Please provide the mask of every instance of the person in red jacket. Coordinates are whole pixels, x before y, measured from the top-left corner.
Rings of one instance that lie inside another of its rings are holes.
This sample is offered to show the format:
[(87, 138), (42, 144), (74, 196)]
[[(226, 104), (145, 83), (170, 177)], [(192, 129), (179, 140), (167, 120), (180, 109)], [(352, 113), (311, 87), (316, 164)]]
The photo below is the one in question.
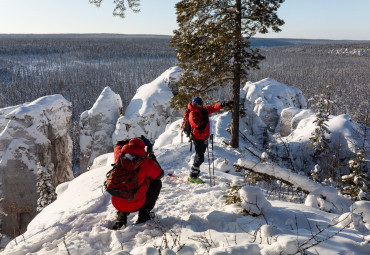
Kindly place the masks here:
[(140, 157), (144, 158), (140, 166), (137, 174), (139, 189), (134, 199), (125, 199), (113, 196), (112, 195), (111, 201), (114, 207), (118, 210), (117, 215), (117, 221), (112, 229), (120, 229), (122, 226), (127, 224), (127, 216), (132, 212), (139, 211), (136, 225), (147, 221), (151, 219), (150, 211), (153, 209), (158, 198), (162, 185), (161, 179), (164, 175), (163, 171), (157, 162), (146, 155), (145, 148), (145, 144), (141, 138), (133, 138), (128, 143), (123, 145), (122, 143), (118, 142), (114, 149), (114, 159), (116, 163), (122, 153), (130, 157)]
[(231, 106), (233, 102), (232, 101), (217, 103), (213, 105), (207, 106), (203, 106), (203, 100), (199, 97), (195, 97), (188, 105), (188, 109), (191, 111), (189, 115), (189, 121), (191, 126), (192, 132), (192, 139), (194, 143), (196, 152), (188, 181), (199, 184), (205, 182), (198, 177), (200, 173), (200, 166), (204, 161), (204, 154), (207, 148), (208, 143), (208, 139), (210, 136), (210, 128), (209, 115), (220, 110), (226, 106)]

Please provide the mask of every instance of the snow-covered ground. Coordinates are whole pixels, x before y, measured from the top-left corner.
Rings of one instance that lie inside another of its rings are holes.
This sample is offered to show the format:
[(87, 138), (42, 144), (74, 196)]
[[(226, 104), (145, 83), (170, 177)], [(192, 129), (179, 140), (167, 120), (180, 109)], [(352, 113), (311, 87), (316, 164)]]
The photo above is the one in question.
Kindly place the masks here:
[[(162, 190), (154, 210), (156, 216), (154, 220), (140, 225), (134, 225), (138, 213), (130, 213), (127, 226), (117, 231), (111, 230), (116, 218), (116, 211), (110, 201), (111, 197), (103, 188), (104, 181), (113, 161), (113, 153), (101, 155), (95, 159), (91, 169), (73, 180), (57, 187), (58, 198), (31, 221), (26, 232), (9, 242), (2, 254), (133, 254), (231, 254), (235, 255), (326, 254), (355, 255), (370, 254), (370, 202), (361, 201), (351, 205), (350, 201), (342, 196), (334, 189), (315, 183), (308, 178), (273, 163), (263, 156), (262, 145), (264, 138), (263, 131), (267, 128), (272, 132), (279, 129), (279, 124), (285, 115), (284, 131), (289, 139), (298, 144), (307, 141), (313, 127), (309, 125), (312, 113), (306, 110), (303, 96), (299, 90), (290, 88), (271, 79), (266, 79), (255, 84), (249, 83), (242, 89), (241, 95), (248, 110), (240, 125), (241, 136), (239, 149), (234, 149), (226, 144), (231, 139), (228, 130), (231, 119), (231, 113), (221, 112), (211, 117), (211, 132), (215, 135), (213, 151), (209, 145), (210, 165), (206, 151), (206, 161), (201, 167), (201, 177), (208, 182), (201, 185), (186, 182), (195, 153), (189, 151), (190, 145), (186, 139), (181, 143), (180, 127), (182, 122), (169, 107), (168, 101), (172, 96), (168, 87), (171, 80), (177, 79), (178, 68), (171, 68), (151, 83), (141, 86), (125, 113), (117, 122), (112, 140), (144, 135), (155, 141), (154, 152), (165, 173)], [(234, 168), (234, 164), (289, 182), (295, 188), (299, 187), (309, 194), (303, 201), (295, 202), (286, 194), (282, 200), (271, 194), (271, 190), (263, 190), (257, 186), (245, 186), (239, 191), (241, 206), (235, 204), (227, 205), (225, 196), (230, 184), (245, 185), (243, 176)], [(360, 140), (350, 134), (354, 126), (347, 126), (347, 115), (330, 121), (330, 127), (348, 133), (343, 139)], [(215, 185), (211, 186), (209, 172), (214, 166)], [(176, 180), (167, 179), (169, 172), (181, 177)], [(306, 150), (294, 150), (298, 153), (308, 156)], [(263, 158), (267, 161), (263, 163), (256, 158)], [(289, 112), (282, 114), (289, 107)]]
[[(209, 183), (198, 185), (182, 181), (171, 181), (164, 177), (162, 190), (154, 210), (156, 214), (156, 220), (140, 225), (134, 225), (138, 213), (131, 213), (128, 226), (116, 231), (110, 229), (114, 222), (116, 212), (110, 201), (110, 195), (102, 190), (105, 175), (113, 160), (113, 153), (102, 155), (96, 159), (92, 169), (73, 180), (58, 187), (58, 199), (42, 211), (30, 224), (26, 233), (10, 242), (1, 254), (158, 254), (158, 248), (165, 254), (295, 254), (299, 251), (297, 246), (311, 239), (312, 235), (332, 224), (331, 226), (301, 248), (303, 249), (340, 231), (331, 238), (307, 250), (307, 254), (369, 254), (369, 222), (364, 226), (359, 219), (342, 230), (344, 220), (335, 225), (341, 215), (328, 213), (306, 205), (276, 200), (268, 200), (270, 206), (266, 207), (263, 216), (252, 217), (243, 215), (240, 207), (233, 205), (226, 205), (223, 196), (227, 194), (227, 183), (239, 183), (243, 181), (239, 173), (232, 171), (228, 173), (223, 172), (240, 158), (244, 161), (252, 160), (245, 151), (232, 149), (222, 142), (230, 137), (224, 128), (230, 116), (225, 113), (212, 118), (213, 132), (218, 134), (214, 142), (214, 156), (217, 162), (223, 161), (224, 163), (215, 165), (216, 185), (211, 187)], [(186, 179), (193, 159), (194, 152), (189, 152), (189, 142), (180, 143), (180, 134), (175, 135), (169, 127), (159, 140), (170, 139), (173, 143), (155, 148), (157, 158), (166, 174), (173, 173)], [(208, 180), (209, 164), (206, 156), (206, 162), (201, 166), (202, 178)], [(369, 211), (364, 211), (368, 215)]]

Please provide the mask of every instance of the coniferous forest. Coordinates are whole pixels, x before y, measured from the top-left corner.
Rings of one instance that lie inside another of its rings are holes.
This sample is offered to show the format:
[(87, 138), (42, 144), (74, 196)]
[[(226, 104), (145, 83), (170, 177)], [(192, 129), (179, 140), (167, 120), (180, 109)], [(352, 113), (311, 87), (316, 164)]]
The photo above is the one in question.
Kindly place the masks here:
[[(79, 154), (78, 141), (78, 124), (80, 113), (91, 108), (103, 89), (108, 86), (115, 92), (121, 94), (124, 110), (139, 86), (152, 81), (168, 68), (176, 65), (176, 57), (174, 49), (170, 47), (170, 36), (141, 35), (86, 34), (66, 34), (62, 35), (0, 35), (0, 108), (29, 102), (46, 95), (61, 94), (73, 104), (71, 134), (74, 144), (75, 155)], [(318, 98), (324, 98), (332, 101), (331, 114), (348, 113), (355, 121), (369, 126), (370, 71), (370, 41), (341, 41), (285, 39), (252, 39), (251, 46), (260, 48), (266, 59), (260, 62), (260, 70), (250, 70), (249, 80), (254, 82), (270, 77), (282, 83), (301, 89), (309, 105), (314, 105)], [(214, 93), (214, 100), (227, 99), (222, 97), (231, 97), (231, 88), (225, 93)]]
[[(34, 100), (44, 95), (61, 94), (73, 104), (73, 121), (78, 120), (79, 114), (92, 106), (104, 87), (108, 86), (122, 97), (125, 108), (138, 87), (153, 80), (169, 67), (176, 65), (175, 50), (169, 46), (170, 36), (138, 35), (90, 34), (92, 35), (0, 35), (0, 108)], [(369, 108), (370, 86), (370, 42), (349, 41), (311, 40), (285, 39), (253, 39), (252, 46), (261, 48), (261, 53), (267, 58), (260, 63), (260, 70), (250, 70), (249, 80), (253, 82), (269, 77), (286, 84), (300, 88), (307, 100), (316, 96), (324, 96), (332, 100), (335, 104), (335, 114), (347, 113), (357, 122), (369, 125), (369, 121), (366, 115)]]

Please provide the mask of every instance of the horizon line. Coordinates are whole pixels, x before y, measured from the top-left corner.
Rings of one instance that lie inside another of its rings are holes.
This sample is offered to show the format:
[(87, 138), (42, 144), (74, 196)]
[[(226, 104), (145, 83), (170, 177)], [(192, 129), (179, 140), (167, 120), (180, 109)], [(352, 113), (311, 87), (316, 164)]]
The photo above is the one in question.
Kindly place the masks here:
[[(158, 34), (131, 34), (111, 33), (0, 33), (0, 36), (26, 36), (28, 35), (32, 36), (36, 36), (41, 35), (39, 36), (56, 35), (106, 35), (127, 36), (156, 36), (171, 37), (174, 35)], [(283, 37), (276, 37), (271, 38), (259, 37), (253, 37), (249, 39), (264, 39), (271, 40), (269, 39), (276, 40), (316, 40), (337, 41), (370, 41), (370, 40), (362, 39), (337, 39), (315, 38), (305, 38)]]

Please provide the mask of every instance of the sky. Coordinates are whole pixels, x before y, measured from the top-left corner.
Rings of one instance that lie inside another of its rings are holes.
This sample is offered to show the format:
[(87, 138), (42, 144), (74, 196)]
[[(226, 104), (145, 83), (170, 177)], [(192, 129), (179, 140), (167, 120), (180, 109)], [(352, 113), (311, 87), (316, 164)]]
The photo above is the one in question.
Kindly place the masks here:
[[(141, 34), (152, 34), (173, 35), (172, 31), (177, 28), (175, 4), (179, 0), (141, 0), (141, 12), (137, 13), (127, 10), (125, 19), (113, 16), (112, 12), (114, 8), (113, 0), (103, 0), (102, 6), (98, 8), (87, 0), (0, 0), (0, 34), (21, 34), (96, 33)], [(332, 39), (337, 40), (347, 39), (354, 40), (370, 40), (370, 0), (285, 0), (277, 13), (286, 23), (282, 28), (282, 33), (270, 33), (266, 35), (258, 35), (258, 37), (276, 38)]]

